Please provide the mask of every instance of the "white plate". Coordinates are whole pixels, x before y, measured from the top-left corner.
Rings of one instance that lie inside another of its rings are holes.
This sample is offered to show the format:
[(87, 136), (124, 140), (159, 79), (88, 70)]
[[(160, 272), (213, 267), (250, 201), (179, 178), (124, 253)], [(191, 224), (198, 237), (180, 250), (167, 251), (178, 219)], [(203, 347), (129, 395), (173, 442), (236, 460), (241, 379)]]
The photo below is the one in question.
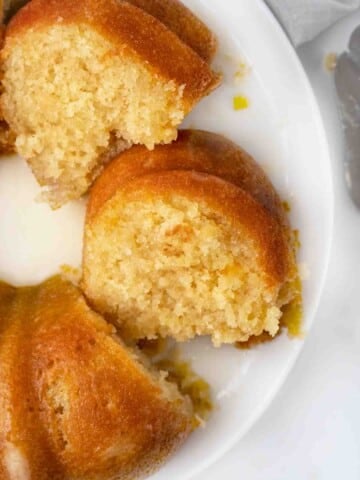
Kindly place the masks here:
[[(326, 271), (332, 233), (333, 201), (330, 166), (326, 141), (318, 109), (311, 89), (296, 55), (278, 24), (260, 0), (186, 0), (186, 4), (208, 23), (220, 38), (220, 51), (215, 65), (224, 72), (224, 84), (218, 91), (203, 101), (187, 120), (186, 125), (215, 131), (226, 135), (247, 149), (262, 164), (283, 197), (291, 202), (293, 226), (300, 229), (302, 246), (299, 261), (307, 266), (309, 274), (304, 284), (304, 300), (305, 308), (304, 329), (308, 330), (314, 318)], [(302, 340), (289, 340), (285, 335), (271, 343), (246, 352), (229, 347), (214, 351), (206, 340), (196, 341), (184, 348), (198, 370), (212, 385), (217, 408), (205, 429), (198, 430), (175, 456), (153, 479), (160, 480), (185, 480), (193, 477), (217, 459), (247, 431), (265, 410), (283, 383), (302, 347)], [(0, 161), (0, 278), (18, 284), (36, 283), (57, 272), (61, 264), (79, 265), (81, 250), (84, 201), (73, 203), (56, 212), (33, 200), (39, 190), (24, 161), (15, 158)], [(252, 71), (237, 86), (234, 81), (234, 74), (241, 60), (246, 60)], [(232, 98), (238, 94), (246, 95), (250, 101), (250, 109), (236, 112), (232, 109)]]

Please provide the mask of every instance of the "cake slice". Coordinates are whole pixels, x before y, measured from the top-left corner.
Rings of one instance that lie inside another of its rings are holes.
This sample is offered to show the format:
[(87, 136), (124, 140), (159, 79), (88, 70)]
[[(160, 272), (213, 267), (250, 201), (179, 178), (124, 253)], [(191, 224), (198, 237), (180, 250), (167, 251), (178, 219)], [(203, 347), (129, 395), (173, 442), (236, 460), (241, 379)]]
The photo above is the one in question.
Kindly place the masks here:
[(16, 147), (18, 152), (27, 159), (39, 183), (47, 189), (45, 197), (54, 208), (81, 196), (99, 173), (103, 165), (111, 156), (132, 144), (143, 144), (151, 150), (157, 143), (169, 143), (177, 137), (177, 127), (200, 99), (212, 91), (219, 84), (219, 78), (199, 55), (154, 16), (129, 3), (115, 0), (32, 0), (16, 14), (7, 28), (4, 48), (2, 52), (3, 73), (1, 105), (6, 120), (16, 135)]
[(135, 480), (155, 471), (188, 436), (192, 428), (192, 408), (189, 398), (181, 395), (176, 386), (165, 379), (165, 375), (149, 368), (139, 353), (126, 347), (110, 325), (88, 307), (80, 291), (60, 277), (55, 277), (40, 285), (18, 289), (0, 282), (0, 480), (31, 479), (40, 480)]
[(197, 335), (211, 335), (214, 344), (244, 342), (267, 331), (273, 337), (278, 332), (283, 306), (299, 298), (299, 285), (292, 232), (280, 200), (274, 188), (261, 169), (247, 153), (222, 136), (200, 131), (181, 131), (177, 141), (169, 145), (158, 146), (151, 152), (140, 146), (131, 148), (111, 162), (91, 189), (85, 226), (82, 286), (87, 296), (96, 309), (112, 317), (127, 338), (143, 338), (172, 337), (179, 341), (189, 340)]

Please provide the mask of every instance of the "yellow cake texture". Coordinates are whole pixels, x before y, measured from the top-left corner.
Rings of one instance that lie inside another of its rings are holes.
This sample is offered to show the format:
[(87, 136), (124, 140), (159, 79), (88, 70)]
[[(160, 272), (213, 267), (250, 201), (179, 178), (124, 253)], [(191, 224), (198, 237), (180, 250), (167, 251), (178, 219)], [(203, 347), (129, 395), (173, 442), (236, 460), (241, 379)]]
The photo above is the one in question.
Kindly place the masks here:
[(128, 339), (170, 337), (180, 341), (188, 340), (198, 335), (210, 335), (216, 347), (224, 343), (244, 342), (267, 331), (272, 337), (278, 333), (283, 306), (300, 297), (293, 236), (283, 206), (274, 188), (262, 170), (246, 152), (222, 136), (200, 131), (181, 131), (177, 141), (169, 145), (158, 146), (151, 152), (140, 146), (134, 147), (120, 155), (110, 163), (91, 189), (85, 225), (82, 286), (89, 300), (94, 307), (114, 320)]
[[(116, 0), (32, 0), (15, 15), (6, 29), (5, 42), (2, 52), (2, 87), (1, 106), (5, 119), (16, 136), (16, 150), (27, 160), (40, 184), (44, 187), (44, 198), (55, 208), (84, 194), (105, 163), (117, 153), (132, 144), (143, 144), (151, 150), (156, 144), (170, 142), (176, 138), (178, 125), (200, 99), (212, 91), (219, 84), (219, 77), (212, 72), (207, 62), (155, 16), (130, 3)], [(199, 35), (205, 35), (201, 29)]]

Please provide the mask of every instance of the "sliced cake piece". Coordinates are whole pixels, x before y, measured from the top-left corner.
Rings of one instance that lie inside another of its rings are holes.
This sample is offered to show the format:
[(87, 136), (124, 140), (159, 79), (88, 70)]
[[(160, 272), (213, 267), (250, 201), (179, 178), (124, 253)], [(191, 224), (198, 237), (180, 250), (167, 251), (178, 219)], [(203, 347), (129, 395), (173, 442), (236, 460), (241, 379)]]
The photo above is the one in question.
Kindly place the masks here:
[(106, 480), (110, 479), (131, 480), (141, 478), (157, 469), (186, 438), (192, 429), (192, 408), (189, 399), (181, 395), (174, 384), (167, 382), (162, 374), (148, 369), (136, 352), (125, 347), (113, 328), (88, 307), (80, 291), (71, 284), (56, 276), (40, 285), (18, 289), (0, 282), (0, 480), (30, 479), (39, 480)]
[(202, 131), (182, 131), (177, 141), (170, 145), (158, 146), (151, 153), (143, 147), (134, 147), (121, 155), (108, 165), (91, 190), (86, 219), (82, 286), (89, 299), (98, 310), (113, 317), (125, 335), (131, 338), (152, 338), (169, 336), (181, 341), (190, 339), (197, 335), (211, 335), (214, 344), (242, 342), (266, 332), (273, 336), (278, 332), (283, 306), (299, 298), (297, 275), (293, 237), (279, 197), (262, 170), (247, 153), (223, 137)]
[(16, 14), (7, 28), (4, 48), (2, 52), (3, 72), (3, 91), (1, 104), (5, 118), (16, 135), (16, 147), (19, 153), (27, 159), (39, 183), (48, 189), (47, 200), (56, 207), (85, 193), (105, 162), (118, 151), (132, 144), (143, 144), (151, 150), (157, 143), (168, 143), (176, 138), (178, 125), (199, 100), (213, 90), (219, 83), (219, 77), (212, 72), (206, 62), (174, 33), (152, 15), (129, 3), (116, 0), (32, 0)]

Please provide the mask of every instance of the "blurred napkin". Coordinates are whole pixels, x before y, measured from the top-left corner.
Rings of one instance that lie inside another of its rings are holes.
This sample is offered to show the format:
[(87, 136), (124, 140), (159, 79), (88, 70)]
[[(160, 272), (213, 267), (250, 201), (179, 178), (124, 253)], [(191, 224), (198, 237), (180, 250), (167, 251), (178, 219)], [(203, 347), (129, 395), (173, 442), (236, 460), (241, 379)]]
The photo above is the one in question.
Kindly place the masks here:
[(314, 38), (322, 31), (326, 29), (341, 18), (360, 8), (360, 0), (265, 0), (282, 24), (291, 39), (296, 46)]

